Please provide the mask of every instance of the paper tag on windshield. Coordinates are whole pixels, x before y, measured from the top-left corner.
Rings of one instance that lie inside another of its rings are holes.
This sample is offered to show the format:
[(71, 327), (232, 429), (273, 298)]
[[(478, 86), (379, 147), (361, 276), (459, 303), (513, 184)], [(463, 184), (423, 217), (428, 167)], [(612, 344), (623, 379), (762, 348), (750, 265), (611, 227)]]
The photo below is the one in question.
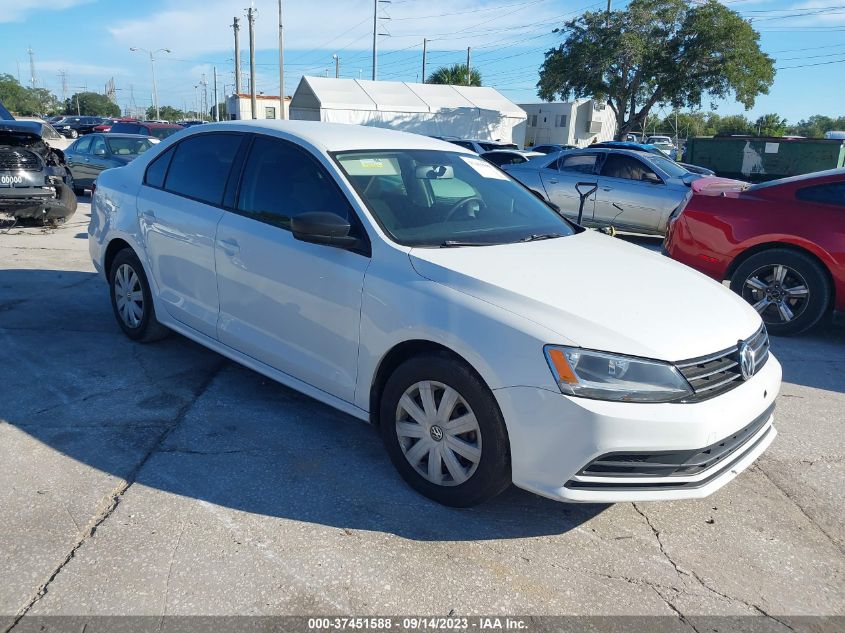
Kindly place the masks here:
[(485, 178), (490, 178), (503, 180), (507, 180), (507, 176), (489, 163), (482, 159), (463, 155), (460, 158), (480, 175)]

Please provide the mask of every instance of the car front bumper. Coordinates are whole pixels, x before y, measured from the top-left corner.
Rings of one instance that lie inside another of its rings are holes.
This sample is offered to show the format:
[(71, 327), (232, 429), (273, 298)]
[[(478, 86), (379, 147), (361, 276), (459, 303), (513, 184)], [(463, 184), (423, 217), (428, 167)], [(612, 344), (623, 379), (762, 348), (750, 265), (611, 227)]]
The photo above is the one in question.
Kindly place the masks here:
[[(511, 448), (512, 476), (515, 485), (546, 497), (567, 502), (602, 503), (699, 498), (707, 496), (733, 479), (766, 450), (776, 436), (771, 411), (780, 388), (782, 370), (773, 355), (756, 375), (735, 389), (706, 401), (688, 404), (652, 404), (611, 402), (572, 397), (541, 388), (511, 387), (494, 391), (507, 424)], [(601, 457), (604, 464), (609, 455), (622, 455), (633, 463), (676, 461), (685, 454), (696, 455), (701, 468), (681, 468), (671, 474), (642, 476), (634, 473), (597, 473), (589, 466)], [(719, 459), (708, 460), (710, 453)]]

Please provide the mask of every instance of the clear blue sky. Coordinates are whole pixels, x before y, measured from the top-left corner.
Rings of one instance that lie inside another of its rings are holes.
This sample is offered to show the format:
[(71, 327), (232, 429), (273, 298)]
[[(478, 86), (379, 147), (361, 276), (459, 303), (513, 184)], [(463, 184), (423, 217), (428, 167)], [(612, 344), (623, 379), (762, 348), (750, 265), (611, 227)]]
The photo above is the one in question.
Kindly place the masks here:
[[(221, 92), (233, 85), (232, 17), (241, 16), (242, 66), (247, 73), (247, 30), (244, 12), (250, 0), (149, 0), (123, 3), (116, 0), (6, 0), (0, 15), (0, 70), (30, 81), (28, 47), (33, 47), (38, 83), (61, 95), (60, 69), (67, 72), (69, 93), (83, 88), (100, 91), (113, 76), (120, 106), (128, 105), (133, 95), (137, 106), (150, 106), (152, 87), (149, 59), (144, 54), (129, 52), (129, 47), (171, 48), (172, 54), (161, 54), (156, 66), (160, 103), (193, 109), (197, 85), (205, 72), (210, 83), (212, 65), (217, 64)], [(395, 0), (382, 6), (385, 19), (381, 26), (379, 66), (379, 79), (418, 81), (421, 71), (422, 39), (429, 38), (428, 72), (438, 66), (466, 61), (466, 46), (473, 47), (473, 65), (482, 71), (485, 84), (494, 86), (516, 102), (536, 101), (537, 70), (546, 51), (560, 40), (551, 30), (586, 9), (603, 9), (605, 1), (590, 4), (588, 0)], [(728, 0), (727, 4), (750, 19), (761, 33), (762, 48), (776, 58), (779, 70), (769, 95), (760, 96), (750, 116), (774, 111), (793, 121), (818, 113), (837, 116), (845, 113), (845, 0)], [(341, 58), (342, 77), (371, 76), (372, 0), (285, 1), (286, 93), (291, 95), (302, 75), (334, 74), (333, 53)], [(276, 0), (257, 0), (257, 88), (267, 94), (278, 94)], [(719, 102), (718, 113), (731, 114), (744, 111), (737, 103)]]

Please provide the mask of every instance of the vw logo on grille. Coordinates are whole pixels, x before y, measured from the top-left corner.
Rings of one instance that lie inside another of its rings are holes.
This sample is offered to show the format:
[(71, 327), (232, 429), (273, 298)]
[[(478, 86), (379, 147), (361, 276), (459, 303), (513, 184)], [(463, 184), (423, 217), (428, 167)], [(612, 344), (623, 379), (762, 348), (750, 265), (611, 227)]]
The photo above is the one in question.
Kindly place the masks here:
[(754, 352), (747, 342), (744, 341), (740, 342), (738, 347), (739, 355), (739, 363), (741, 375), (743, 380), (747, 380), (754, 375), (756, 368), (756, 360)]

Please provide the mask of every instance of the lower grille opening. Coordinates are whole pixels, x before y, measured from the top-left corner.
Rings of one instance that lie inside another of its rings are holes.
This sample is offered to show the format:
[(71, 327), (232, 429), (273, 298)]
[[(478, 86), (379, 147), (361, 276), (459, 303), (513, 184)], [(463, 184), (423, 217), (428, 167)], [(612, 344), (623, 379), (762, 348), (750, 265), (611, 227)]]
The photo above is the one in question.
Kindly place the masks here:
[[(719, 464), (731, 462), (730, 457), (740, 452), (748, 443), (765, 425), (771, 416), (776, 405), (772, 404), (768, 409), (739, 431), (705, 448), (681, 451), (629, 452), (606, 453), (588, 464), (577, 474), (581, 476), (593, 476), (619, 478), (613, 482), (590, 482), (570, 481), (566, 485), (571, 488), (618, 488), (631, 487), (652, 489), (664, 487), (669, 488), (683, 486), (698, 485), (702, 482), (672, 482), (670, 478), (695, 475), (716, 468)], [(620, 480), (626, 477), (661, 477), (666, 479), (656, 484), (628, 483)]]

